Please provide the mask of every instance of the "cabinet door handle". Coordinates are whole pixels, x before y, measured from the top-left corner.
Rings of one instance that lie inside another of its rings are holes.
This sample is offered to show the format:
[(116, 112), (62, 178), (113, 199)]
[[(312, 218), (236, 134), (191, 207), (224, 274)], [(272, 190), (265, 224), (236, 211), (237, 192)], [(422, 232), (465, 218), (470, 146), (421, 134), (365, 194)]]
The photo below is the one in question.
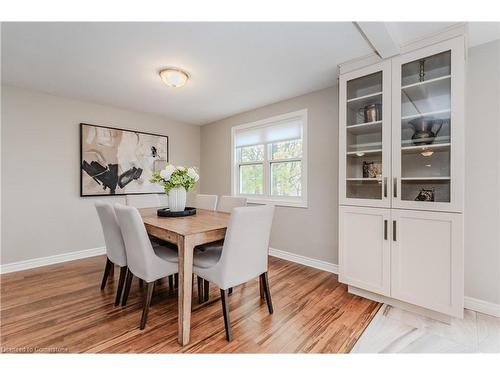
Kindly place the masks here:
[(383, 181), (383, 185), (384, 187), (383, 186), (384, 192), (384, 198), (387, 198), (387, 177), (384, 177)]
[(388, 228), (388, 220), (384, 220), (384, 240), (387, 240)]
[(397, 240), (396, 233), (396, 229), (397, 229), (396, 227), (397, 223), (396, 225), (396, 220), (393, 220), (393, 231), (392, 229), (393, 235), (393, 241), (396, 241)]
[(397, 177), (394, 177), (393, 182), (393, 187), (394, 197), (397, 198)]

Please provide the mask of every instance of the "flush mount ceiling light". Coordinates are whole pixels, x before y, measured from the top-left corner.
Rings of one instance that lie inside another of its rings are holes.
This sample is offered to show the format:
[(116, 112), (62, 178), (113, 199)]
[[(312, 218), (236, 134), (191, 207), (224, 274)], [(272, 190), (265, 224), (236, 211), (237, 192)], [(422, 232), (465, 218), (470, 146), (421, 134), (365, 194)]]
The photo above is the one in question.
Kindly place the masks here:
[(189, 74), (185, 71), (181, 69), (177, 68), (165, 68), (160, 71), (159, 74), (162, 80), (167, 86), (176, 88), (184, 86), (189, 78)]

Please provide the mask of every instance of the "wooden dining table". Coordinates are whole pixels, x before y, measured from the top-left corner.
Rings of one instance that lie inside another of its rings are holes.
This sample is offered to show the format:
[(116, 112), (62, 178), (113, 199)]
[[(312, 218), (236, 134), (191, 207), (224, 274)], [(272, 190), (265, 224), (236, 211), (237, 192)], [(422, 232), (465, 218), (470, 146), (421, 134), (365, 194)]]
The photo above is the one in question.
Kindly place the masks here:
[(178, 249), (179, 267), (178, 312), (178, 343), (184, 346), (188, 344), (190, 339), (191, 303), (192, 303), (193, 257), (194, 247), (200, 245), (224, 239), (230, 215), (226, 213), (221, 212), (198, 209), (195, 215), (183, 217), (161, 217), (157, 216), (157, 208), (145, 208), (139, 210), (148, 234), (157, 238), (177, 245)]

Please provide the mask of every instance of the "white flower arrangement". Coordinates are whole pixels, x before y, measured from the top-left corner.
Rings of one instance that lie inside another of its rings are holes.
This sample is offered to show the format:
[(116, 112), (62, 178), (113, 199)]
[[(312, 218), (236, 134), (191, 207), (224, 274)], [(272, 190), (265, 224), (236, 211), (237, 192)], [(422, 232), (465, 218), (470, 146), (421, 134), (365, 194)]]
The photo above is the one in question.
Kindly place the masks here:
[(154, 172), (149, 182), (162, 184), (167, 195), (171, 189), (179, 187), (184, 187), (187, 192), (195, 188), (196, 183), (199, 179), (199, 175), (195, 168), (191, 167), (187, 168), (183, 166), (174, 166), (169, 164), (163, 170)]

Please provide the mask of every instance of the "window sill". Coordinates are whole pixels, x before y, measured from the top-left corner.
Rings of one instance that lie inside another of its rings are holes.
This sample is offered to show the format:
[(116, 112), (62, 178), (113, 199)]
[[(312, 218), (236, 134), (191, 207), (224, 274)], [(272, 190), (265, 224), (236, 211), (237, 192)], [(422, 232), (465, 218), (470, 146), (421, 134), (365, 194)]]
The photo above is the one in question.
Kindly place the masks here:
[(299, 201), (291, 200), (293, 201), (275, 199), (269, 198), (261, 198), (247, 197), (247, 203), (252, 204), (263, 204), (279, 206), (287, 207), (304, 208), (308, 208), (308, 203), (305, 201)]

